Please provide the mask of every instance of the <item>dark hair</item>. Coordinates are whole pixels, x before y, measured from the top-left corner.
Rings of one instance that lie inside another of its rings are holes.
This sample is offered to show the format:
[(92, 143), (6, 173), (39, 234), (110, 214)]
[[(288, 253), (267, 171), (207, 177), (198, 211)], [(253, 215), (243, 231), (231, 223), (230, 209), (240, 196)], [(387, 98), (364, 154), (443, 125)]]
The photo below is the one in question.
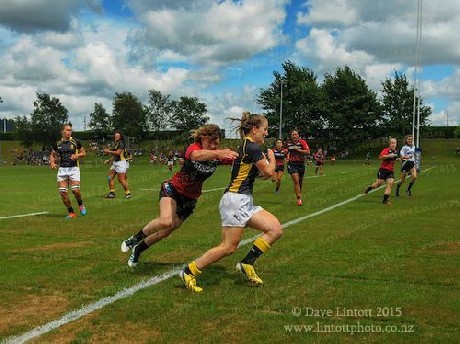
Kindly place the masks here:
[(257, 114), (251, 114), (250, 112), (246, 111), (242, 113), (242, 115), (241, 119), (233, 118), (229, 118), (232, 122), (232, 123), (236, 121), (241, 123), (235, 127), (235, 132), (241, 134), (239, 135), (243, 138), (250, 132), (253, 127), (257, 127), (257, 128), (263, 125), (267, 120), (263, 115)]
[(122, 132), (117, 130), (117, 131), (114, 132), (114, 136), (116, 133), (120, 134), (120, 140), (124, 142), (125, 141), (125, 137)]

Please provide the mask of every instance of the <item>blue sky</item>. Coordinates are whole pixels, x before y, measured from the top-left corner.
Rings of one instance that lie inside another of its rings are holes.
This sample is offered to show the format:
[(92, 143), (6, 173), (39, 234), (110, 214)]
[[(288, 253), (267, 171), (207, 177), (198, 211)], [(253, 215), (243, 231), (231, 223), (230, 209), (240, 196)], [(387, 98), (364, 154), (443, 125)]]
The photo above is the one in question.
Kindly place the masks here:
[[(416, 35), (417, 0), (331, 0), (327, 1), (251, 0), (246, 1), (184, 0), (166, 1), (162, 0), (3, 0), (0, 5), (0, 92), (3, 102), (0, 106), (0, 118), (31, 114), (37, 91), (45, 91), (58, 98), (69, 111), (70, 118), (76, 129), (83, 129), (85, 115), (87, 123), (96, 103), (102, 103), (110, 113), (115, 92), (130, 91), (145, 103), (150, 89), (158, 90), (173, 97), (195, 96), (207, 104), (211, 121), (224, 127), (229, 126), (224, 118), (239, 116), (243, 110), (260, 111), (254, 101), (258, 90), (269, 86), (275, 70), (281, 72), (281, 64), (289, 59), (298, 65), (312, 69), (321, 81), (325, 73), (333, 73), (337, 67), (349, 66), (364, 78), (372, 89), (378, 92), (383, 81), (397, 70), (413, 80), (414, 51)], [(432, 125), (445, 125), (449, 115), (449, 125), (459, 125), (460, 109), (460, 56), (456, 36), (460, 26), (460, 2), (456, 0), (434, 0), (423, 2), (423, 9), (421, 94), (426, 104), (432, 106)]]

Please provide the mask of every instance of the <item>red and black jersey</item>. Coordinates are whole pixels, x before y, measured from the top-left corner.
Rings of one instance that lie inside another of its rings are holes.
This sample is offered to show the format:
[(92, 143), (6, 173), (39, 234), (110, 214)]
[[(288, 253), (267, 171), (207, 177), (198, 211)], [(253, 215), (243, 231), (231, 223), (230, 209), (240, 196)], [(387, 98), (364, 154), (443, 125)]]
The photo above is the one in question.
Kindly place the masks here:
[(205, 161), (194, 161), (190, 159), (192, 151), (203, 149), (201, 143), (195, 142), (188, 147), (186, 151), (184, 163), (179, 172), (175, 173), (171, 179), (171, 183), (172, 183), (177, 192), (187, 197), (196, 199), (201, 195), (203, 182), (213, 174), (220, 162), (216, 159)]
[(275, 159), (276, 166), (280, 166), (284, 165), (284, 163), (287, 153), (287, 149), (282, 148), (282, 149), (279, 150), (275, 148), (274, 147), (273, 151)]
[[(397, 157), (395, 156), (396, 157), (392, 158), (383, 159), (381, 163), (380, 168), (383, 169), (390, 171), (394, 171), (394, 164)], [(382, 157), (380, 156), (391, 154), (397, 154), (397, 151), (395, 150), (391, 150), (390, 148), (386, 148), (382, 150), (379, 156)]]
[(68, 141), (62, 139), (56, 142), (53, 146), (53, 150), (59, 154), (60, 160), (59, 167), (72, 167), (79, 166), (78, 159), (74, 160), (71, 159), (72, 154), (78, 154), (81, 148), (82, 148), (81, 141), (75, 138), (70, 137)]
[(297, 149), (305, 150), (309, 150), (309, 147), (306, 141), (302, 139), (300, 139), (296, 142), (290, 141), (288, 142), (288, 146), (289, 162), (296, 163), (303, 163), (305, 162), (306, 154), (304, 153), (299, 152)]
[(323, 162), (324, 158), (324, 155), (322, 153), (316, 152), (315, 152), (313, 156), (313, 157), (316, 163), (317, 162)]

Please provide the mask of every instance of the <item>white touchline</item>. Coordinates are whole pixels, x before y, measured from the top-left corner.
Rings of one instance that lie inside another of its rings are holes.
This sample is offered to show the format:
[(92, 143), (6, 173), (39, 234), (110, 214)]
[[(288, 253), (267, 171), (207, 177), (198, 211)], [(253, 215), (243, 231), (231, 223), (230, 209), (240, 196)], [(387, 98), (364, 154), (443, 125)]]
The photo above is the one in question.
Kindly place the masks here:
[[(2, 344), (21, 344), (27, 341), (38, 337), (84, 316), (113, 303), (118, 300), (125, 298), (134, 294), (138, 291), (148, 287), (153, 286), (174, 276), (178, 275), (183, 266), (172, 269), (161, 275), (154, 276), (149, 279), (139, 283), (131, 287), (124, 289), (112, 296), (101, 299), (93, 303), (74, 311), (68, 313), (58, 319), (36, 328), (19, 336), (13, 336), (3, 341)], [(287, 222), (283, 224), (283, 228), (296, 224), (306, 219), (317, 216), (354, 201), (361, 197), (365, 196), (363, 193), (316, 212)], [(238, 247), (251, 243), (262, 234), (259, 234), (255, 236), (241, 241)], [(374, 192), (384, 187), (383, 185), (369, 192), (370, 193)], [(435, 167), (434, 166), (421, 171), (425, 172)]]
[(35, 216), (40, 215), (47, 214), (50, 212), (39, 212), (35, 213), (32, 213), (19, 215), (15, 215), (3, 217), (0, 217), (0, 219), (1, 219), (18, 218), (31, 216)]

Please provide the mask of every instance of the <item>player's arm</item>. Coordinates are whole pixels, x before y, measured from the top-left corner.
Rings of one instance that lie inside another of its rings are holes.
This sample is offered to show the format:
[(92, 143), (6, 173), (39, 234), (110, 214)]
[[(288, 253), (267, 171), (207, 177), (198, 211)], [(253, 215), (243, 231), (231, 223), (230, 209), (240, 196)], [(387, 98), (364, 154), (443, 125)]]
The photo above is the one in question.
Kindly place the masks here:
[(384, 150), (380, 153), (379, 158), (381, 160), (388, 159), (392, 159), (397, 157), (397, 154), (393, 153), (389, 153), (389, 151), (388, 150)]
[(50, 168), (52, 169), (56, 169), (57, 165), (56, 162), (57, 156), (57, 152), (53, 149), (50, 154), (49, 160), (50, 162)]
[(111, 150), (107, 148), (106, 148), (102, 151), (106, 154), (115, 155), (121, 155), (121, 154), (123, 150), (123, 149), (120, 148), (116, 150)]
[(256, 162), (255, 163), (256, 166), (264, 178), (271, 178), (275, 170), (276, 164), (274, 154), (272, 150), (271, 149), (267, 149), (267, 157), (264, 156), (264, 157)]
[(190, 159), (196, 161), (207, 161), (216, 159), (223, 162), (230, 161), (230, 163), (238, 157), (238, 153), (232, 150), (228, 149), (207, 150), (205, 149), (200, 149), (194, 150), (190, 153)]

